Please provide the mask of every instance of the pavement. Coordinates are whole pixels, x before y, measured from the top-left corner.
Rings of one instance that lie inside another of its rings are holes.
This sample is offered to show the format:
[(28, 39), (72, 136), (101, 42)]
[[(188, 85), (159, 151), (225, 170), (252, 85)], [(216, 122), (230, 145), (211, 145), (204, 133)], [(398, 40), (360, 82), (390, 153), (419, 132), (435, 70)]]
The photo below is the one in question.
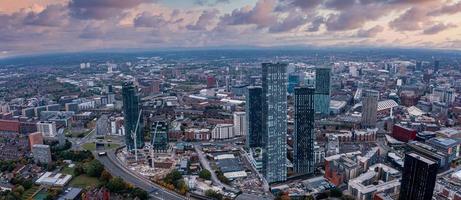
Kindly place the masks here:
[(240, 191), (230, 186), (223, 183), (218, 179), (216, 174), (214, 170), (213, 171), (209, 163), (205, 157), (204, 153), (198, 146), (200, 145), (195, 144), (194, 147), (196, 152), (197, 152), (201, 165), (206, 169), (211, 172), (212, 177), (212, 182), (216, 185), (227, 190), (236, 193)]
[(157, 200), (178, 200), (191, 199), (186, 197), (185, 197), (163, 188), (160, 186), (150, 181), (150, 180), (143, 176), (134, 172), (129, 169), (116, 157), (115, 150), (107, 150), (107, 156), (98, 156), (96, 151), (95, 156), (105, 167), (112, 175), (120, 177), (127, 182), (148, 192), (152, 199)]

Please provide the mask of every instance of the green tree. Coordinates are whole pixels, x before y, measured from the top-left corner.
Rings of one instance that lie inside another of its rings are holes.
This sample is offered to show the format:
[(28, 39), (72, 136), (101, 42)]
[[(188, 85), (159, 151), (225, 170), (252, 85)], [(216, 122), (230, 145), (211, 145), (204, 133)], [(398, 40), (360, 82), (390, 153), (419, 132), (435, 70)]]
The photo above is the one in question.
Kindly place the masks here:
[(112, 179), (112, 175), (106, 170), (103, 170), (100, 177), (99, 176), (99, 180), (106, 183)]
[(207, 180), (211, 180), (211, 176), (212, 176), (210, 171), (206, 170), (208, 169), (204, 169), (200, 171), (198, 175), (199, 175), (200, 178)]
[(136, 187), (137, 188), (132, 189), (131, 194), (135, 197), (139, 198), (141, 200), (145, 200), (149, 199), (149, 195), (146, 191)]
[(339, 198), (343, 196), (343, 195), (342, 191), (336, 188), (334, 188), (330, 190), (330, 195), (331, 197), (335, 197)]
[(83, 164), (79, 163), (75, 166), (74, 171), (74, 176), (78, 176), (85, 173), (85, 170)]
[(213, 199), (219, 200), (223, 199), (223, 198), (222, 194), (219, 193), (213, 190), (210, 189), (205, 191), (205, 196), (209, 197)]
[(100, 177), (103, 170), (104, 170), (104, 166), (97, 160), (95, 159), (86, 164), (85, 171), (85, 172), (88, 176), (95, 177)]
[(114, 177), (116, 178), (112, 178), (106, 185), (107, 188), (112, 192), (120, 193), (127, 189), (127, 185), (124, 181), (124, 180), (119, 177)]

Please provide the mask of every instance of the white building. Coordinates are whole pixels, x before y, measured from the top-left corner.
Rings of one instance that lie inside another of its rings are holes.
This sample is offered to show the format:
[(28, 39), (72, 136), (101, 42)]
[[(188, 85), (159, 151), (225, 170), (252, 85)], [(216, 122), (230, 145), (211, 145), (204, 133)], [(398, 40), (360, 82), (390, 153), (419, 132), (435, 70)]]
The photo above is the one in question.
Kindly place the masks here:
[(244, 112), (234, 112), (233, 114), (234, 132), (235, 136), (242, 136), (246, 135), (246, 126), (247, 128), (246, 121), (246, 113)]
[(234, 128), (233, 124), (217, 124), (213, 130), (212, 131), (212, 139), (226, 139), (233, 138), (234, 136)]
[(59, 173), (46, 172), (35, 182), (36, 184), (43, 185), (59, 187), (63, 187), (64, 186), (72, 179), (72, 175), (67, 175)]
[[(392, 167), (387, 166), (383, 164), (377, 164), (369, 167), (368, 171), (362, 174), (356, 178), (350, 180), (348, 184), (348, 193), (352, 194), (356, 200), (372, 200), (374, 195), (377, 193), (384, 192), (391, 194), (397, 194), (400, 190), (400, 172)], [(378, 184), (372, 184), (376, 182)]]
[(56, 124), (55, 122), (45, 121), (39, 121), (41, 122), (37, 122), (37, 132), (41, 132), (44, 137), (55, 137), (57, 134)]

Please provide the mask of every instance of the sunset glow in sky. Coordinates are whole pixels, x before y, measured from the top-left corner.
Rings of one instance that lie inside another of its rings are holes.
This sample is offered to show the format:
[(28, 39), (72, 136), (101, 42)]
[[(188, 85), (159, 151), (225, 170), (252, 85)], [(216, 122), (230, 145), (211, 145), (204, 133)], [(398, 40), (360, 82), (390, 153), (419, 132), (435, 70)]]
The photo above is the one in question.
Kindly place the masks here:
[(0, 0), (0, 57), (24, 54), (111, 49), (156, 49), (176, 47), (265, 46), (332, 46), (413, 47), (461, 49), (461, 0), (456, 0)]

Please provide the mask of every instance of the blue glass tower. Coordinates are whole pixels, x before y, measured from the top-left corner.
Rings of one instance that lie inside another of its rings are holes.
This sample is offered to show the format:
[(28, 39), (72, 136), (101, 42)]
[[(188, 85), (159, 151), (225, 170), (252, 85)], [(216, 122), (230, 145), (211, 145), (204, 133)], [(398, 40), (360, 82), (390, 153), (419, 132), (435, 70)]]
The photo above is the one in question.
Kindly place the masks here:
[[(140, 100), (139, 96), (137, 92), (137, 88), (134, 86), (132, 82), (125, 82), (122, 88), (123, 108), (124, 116), (125, 138), (126, 147), (130, 152), (135, 147), (134, 143), (134, 139), (132, 138), (131, 133), (135, 131), (140, 111)], [(135, 134), (136, 135), (137, 149), (143, 148), (144, 144), (144, 138), (142, 132), (141, 133), (142, 127), (142, 119), (140, 119), (139, 126)]]
[(331, 83), (331, 69), (326, 67), (318, 67), (320, 68), (316, 68), (315, 91), (315, 110), (316, 112), (321, 114), (326, 115), (330, 114), (330, 105)]
[(314, 97), (315, 89), (306, 87), (299, 87), (294, 89), (294, 110), (295, 108), (294, 117), (295, 125), (294, 132), (293, 159), (294, 169), (295, 173), (300, 174), (312, 174), (314, 171), (314, 136), (315, 138), (314, 129), (314, 118), (315, 114), (314, 107)]
[(262, 113), (263, 91), (262, 87), (251, 86), (247, 87), (246, 102), (246, 109), (247, 133), (246, 144), (248, 148), (262, 147), (262, 122), (263, 118)]

